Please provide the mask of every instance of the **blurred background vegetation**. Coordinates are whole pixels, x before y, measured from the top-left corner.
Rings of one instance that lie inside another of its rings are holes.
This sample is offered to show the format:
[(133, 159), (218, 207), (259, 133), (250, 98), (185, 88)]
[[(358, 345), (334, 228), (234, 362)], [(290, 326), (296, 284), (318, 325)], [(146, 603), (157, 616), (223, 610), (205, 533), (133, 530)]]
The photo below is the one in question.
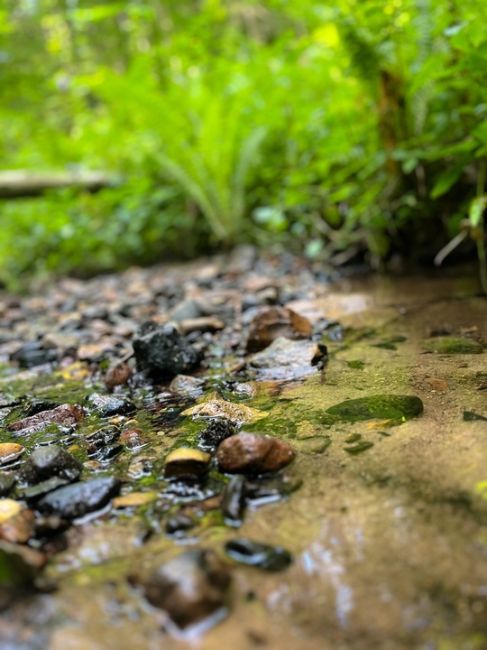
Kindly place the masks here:
[(33, 274), (73, 272), (82, 275), (177, 257), (186, 258), (243, 242), (282, 247), (336, 264), (365, 261), (376, 267), (398, 261), (431, 263), (436, 253), (452, 241), (439, 258), (458, 245), (455, 255), (478, 254), (485, 267), (483, 223), (487, 143), (487, 3), (483, 0), (248, 0), (127, 0), (123, 2), (87, 0), (3, 0), (0, 10), (0, 153), (2, 170), (105, 170), (114, 176), (114, 184), (96, 193), (57, 189), (39, 197), (0, 201), (0, 279), (10, 287)]

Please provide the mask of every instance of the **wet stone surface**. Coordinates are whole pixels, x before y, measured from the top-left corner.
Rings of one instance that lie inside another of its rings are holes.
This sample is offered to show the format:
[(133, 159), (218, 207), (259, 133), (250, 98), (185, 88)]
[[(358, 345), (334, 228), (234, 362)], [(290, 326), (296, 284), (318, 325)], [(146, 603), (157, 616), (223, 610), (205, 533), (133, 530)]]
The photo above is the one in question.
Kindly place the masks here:
[(253, 433), (242, 432), (225, 439), (219, 446), (216, 453), (217, 460), (220, 470), (227, 473), (262, 474), (279, 471), (291, 463), (295, 456), (293, 449), (289, 444), (277, 438)]
[(202, 355), (188, 343), (184, 340), (175, 325), (169, 324), (159, 328), (151, 322), (143, 326), (133, 342), (133, 347), (138, 369), (147, 372), (153, 379), (160, 380), (169, 379), (179, 374), (194, 370), (199, 364)]
[(486, 302), (467, 278), (353, 279), (325, 285), (322, 270), (291, 256), (259, 256), (247, 248), (230, 257), (179, 266), (132, 271), (85, 281), (63, 279), (32, 297), (0, 296), (3, 335), (0, 339), (0, 502), (0, 645), (31, 650), (162, 647), (174, 650), (263, 647), (295, 650), (483, 650), (487, 645), (486, 565), (487, 467), (485, 342)]
[(285, 549), (281, 547), (274, 547), (243, 538), (231, 540), (226, 543), (225, 548), (226, 554), (235, 561), (246, 565), (263, 569), (267, 571), (280, 571), (285, 569), (291, 564), (292, 560), (291, 554)]
[(119, 491), (120, 487), (119, 481), (113, 477), (92, 479), (85, 482), (74, 483), (68, 486), (57, 489), (51, 492), (38, 503), (38, 507), (41, 512), (52, 513), (56, 514), (64, 518), (71, 519), (81, 517), (87, 513), (98, 510), (107, 504), (111, 497), (115, 496)]

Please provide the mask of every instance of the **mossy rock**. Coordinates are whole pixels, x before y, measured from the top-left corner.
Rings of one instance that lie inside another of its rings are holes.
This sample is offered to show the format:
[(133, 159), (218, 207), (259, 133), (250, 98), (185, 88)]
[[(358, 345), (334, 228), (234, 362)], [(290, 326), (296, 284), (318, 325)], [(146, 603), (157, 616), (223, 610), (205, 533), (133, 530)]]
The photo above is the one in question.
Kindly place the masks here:
[(36, 570), (26, 562), (22, 554), (15, 545), (7, 542), (0, 542), (0, 596), (3, 589), (23, 586), (32, 582), (36, 574)]
[(444, 336), (445, 337), (437, 337), (424, 341), (423, 346), (426, 351), (442, 354), (478, 354), (483, 352), (483, 345), (474, 340), (465, 338)]
[(423, 404), (420, 398), (415, 396), (393, 395), (389, 395), (385, 394), (347, 400), (329, 408), (325, 411), (339, 420), (351, 422), (375, 419), (388, 419), (394, 421), (403, 421), (417, 416), (421, 414), (423, 410)]

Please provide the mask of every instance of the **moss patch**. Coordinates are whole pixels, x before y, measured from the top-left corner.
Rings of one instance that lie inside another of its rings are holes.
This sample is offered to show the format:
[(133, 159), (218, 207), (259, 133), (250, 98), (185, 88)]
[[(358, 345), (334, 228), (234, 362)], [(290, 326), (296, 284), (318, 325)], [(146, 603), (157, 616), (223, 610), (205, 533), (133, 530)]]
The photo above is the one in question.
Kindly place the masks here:
[(403, 421), (417, 416), (421, 414), (423, 410), (423, 403), (418, 397), (414, 396), (392, 395), (377, 395), (344, 401), (327, 409), (326, 413), (333, 416), (342, 421), (350, 422), (374, 419), (389, 419), (395, 421)]
[(483, 350), (483, 345), (474, 340), (458, 337), (436, 337), (423, 342), (423, 347), (426, 351), (441, 354), (480, 354)]

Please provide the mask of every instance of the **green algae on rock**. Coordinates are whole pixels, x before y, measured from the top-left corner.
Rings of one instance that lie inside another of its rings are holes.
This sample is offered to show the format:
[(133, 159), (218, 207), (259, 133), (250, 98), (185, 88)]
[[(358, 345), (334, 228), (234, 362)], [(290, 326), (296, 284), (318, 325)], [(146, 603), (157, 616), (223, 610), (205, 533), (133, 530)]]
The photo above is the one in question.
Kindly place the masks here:
[(403, 421), (417, 416), (421, 414), (423, 410), (423, 404), (420, 398), (416, 396), (396, 395), (391, 395), (385, 394), (347, 400), (331, 407), (326, 410), (327, 414), (334, 416), (339, 420), (350, 422), (374, 419), (387, 419), (395, 421)]
[(441, 336), (443, 337), (435, 337), (425, 341), (424, 340), (423, 347), (426, 351), (441, 354), (480, 354), (483, 350), (483, 345), (475, 340), (459, 337)]
[(345, 451), (346, 451), (350, 454), (356, 455), (361, 453), (374, 446), (373, 442), (361, 440), (357, 442), (344, 447)]

